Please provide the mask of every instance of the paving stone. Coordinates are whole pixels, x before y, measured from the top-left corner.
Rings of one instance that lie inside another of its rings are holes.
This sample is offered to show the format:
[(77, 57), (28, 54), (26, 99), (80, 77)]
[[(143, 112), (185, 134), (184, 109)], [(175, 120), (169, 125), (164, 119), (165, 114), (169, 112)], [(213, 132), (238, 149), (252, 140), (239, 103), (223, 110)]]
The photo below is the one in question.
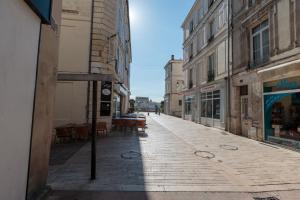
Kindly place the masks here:
[[(163, 115), (153, 115), (147, 118), (148, 129), (146, 129), (147, 137), (141, 137), (134, 135), (119, 137), (102, 138), (97, 141), (97, 179), (94, 183), (89, 181), (90, 171), (90, 143), (84, 146), (67, 161), (63, 165), (51, 167), (48, 183), (54, 190), (73, 191), (120, 191), (175, 192), (179, 191), (200, 192), (254, 192), (295, 190), (300, 189), (300, 154), (286, 149), (268, 146), (256, 141), (230, 134), (214, 128), (210, 128), (174, 117)], [(209, 152), (215, 156), (211, 160), (194, 155), (195, 151), (204, 151)], [(137, 152), (142, 155), (129, 159), (123, 159), (121, 155), (129, 152)], [(235, 146), (239, 149), (232, 151), (221, 147)]]

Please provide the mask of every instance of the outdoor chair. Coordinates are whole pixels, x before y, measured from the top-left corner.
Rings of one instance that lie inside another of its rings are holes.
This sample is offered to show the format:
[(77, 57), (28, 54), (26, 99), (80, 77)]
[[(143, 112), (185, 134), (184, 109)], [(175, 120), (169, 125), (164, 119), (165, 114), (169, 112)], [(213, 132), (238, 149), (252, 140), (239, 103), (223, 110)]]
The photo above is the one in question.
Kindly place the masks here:
[(68, 127), (58, 127), (54, 129), (56, 130), (55, 138), (55, 142), (65, 142), (66, 140), (71, 141), (72, 139), (72, 128)]
[(97, 124), (96, 131), (97, 135), (103, 136), (107, 136), (108, 135), (108, 131), (106, 122), (98, 122)]

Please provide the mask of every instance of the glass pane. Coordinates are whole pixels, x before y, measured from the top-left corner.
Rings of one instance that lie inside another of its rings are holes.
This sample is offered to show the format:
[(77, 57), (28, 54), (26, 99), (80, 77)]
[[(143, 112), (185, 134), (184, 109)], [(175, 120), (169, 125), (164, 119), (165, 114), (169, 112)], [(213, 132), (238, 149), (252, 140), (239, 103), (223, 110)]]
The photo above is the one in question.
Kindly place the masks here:
[(260, 28), (264, 28), (268, 26), (268, 20), (264, 20), (266, 21), (262, 22), (260, 26), (262, 27)]
[(214, 99), (213, 102), (213, 115), (214, 119), (220, 119), (220, 99)]
[(212, 92), (208, 92), (207, 94), (207, 98), (210, 99), (212, 98)]
[(269, 46), (269, 29), (266, 29), (266, 30), (262, 32), (262, 42), (263, 46)]
[(260, 49), (260, 35), (259, 34), (253, 37), (253, 51), (256, 51)]
[(206, 117), (211, 118), (212, 118), (212, 100), (207, 100), (207, 113)]
[(264, 61), (268, 59), (269, 55), (269, 31), (268, 29), (262, 32), (262, 34), (263, 51), (263, 59)]
[(256, 27), (252, 29), (252, 34), (253, 34), (257, 33), (260, 29), (260, 25), (256, 26)]
[(216, 90), (218, 91), (214, 91), (213, 94), (213, 98), (220, 98), (220, 90)]
[(206, 117), (206, 101), (202, 101), (201, 104), (201, 117)]

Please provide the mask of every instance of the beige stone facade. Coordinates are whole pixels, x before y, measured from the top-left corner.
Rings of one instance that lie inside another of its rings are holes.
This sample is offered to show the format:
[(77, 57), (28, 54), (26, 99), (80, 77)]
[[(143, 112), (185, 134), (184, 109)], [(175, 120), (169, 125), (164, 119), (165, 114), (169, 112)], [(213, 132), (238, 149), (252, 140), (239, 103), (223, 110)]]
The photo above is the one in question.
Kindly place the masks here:
[[(110, 1), (102, 0), (75, 0), (63, 0), (62, 34), (60, 44), (59, 73), (69, 73), (67, 74), (82, 73), (111, 74), (114, 77), (112, 82), (113, 88), (111, 102), (106, 102), (111, 104), (110, 116), (101, 116), (101, 82), (99, 82), (98, 93), (98, 120), (107, 122), (110, 127), (112, 116), (127, 112), (129, 106), (130, 84), (131, 43), (129, 17), (129, 9), (127, 0), (114, 0)], [(56, 98), (56, 112), (55, 125), (63, 125), (69, 123), (83, 123), (90, 122), (92, 110), (91, 107), (92, 101), (91, 97), (92, 89), (92, 85), (87, 82), (70, 82), (58, 82)]]
[(182, 101), (183, 103), (182, 96), (182, 92), (184, 84), (183, 65), (183, 61), (179, 59), (175, 59), (173, 55), (171, 59), (171, 61), (170, 59), (164, 68), (165, 70), (165, 86), (164, 107), (164, 114), (180, 117), (182, 116)]
[(226, 128), (227, 114), (226, 116), (227, 100), (227, 87), (228, 63), (228, 46), (231, 42), (228, 42), (228, 10), (227, 1), (219, 0), (215, 1), (197, 0), (187, 16), (182, 26), (184, 33), (184, 63), (183, 68), (185, 76), (185, 82), (183, 110), (183, 118), (189, 120), (209, 126), (217, 127), (222, 129)]
[(37, 195), (45, 189), (47, 181), (50, 151), (52, 136), (52, 132), (54, 112), (54, 106), (56, 82), (56, 77), (58, 61), (59, 38), (60, 32), (59, 33), (61, 16), (61, 1), (53, 1), (52, 10), (52, 25), (42, 25), (39, 56), (38, 65), (38, 69), (36, 89), (33, 129), (31, 143), (31, 150), (29, 176), (28, 184), (27, 199), (35, 199)]
[[(274, 118), (274, 114), (270, 115), (267, 110), (268, 102), (270, 97), (277, 97), (274, 95), (286, 95), (297, 91), (294, 87), (287, 91), (290, 84), (298, 84), (295, 80), (300, 74), (300, 17), (300, 1), (275, 0), (275, 1), (269, 0), (257, 1), (252, 4), (248, 2), (235, 2), (233, 5), (233, 11), (234, 15), (233, 22), (233, 67), (231, 87), (231, 131), (236, 134), (259, 140), (268, 140), (269, 135), (266, 132), (268, 126), (267, 118)], [(275, 88), (280, 86), (282, 80), (287, 86), (287, 88)], [(270, 83), (275, 81), (275, 85)], [(275, 89), (279, 91), (274, 93)], [(274, 127), (274, 121), (272, 126)]]

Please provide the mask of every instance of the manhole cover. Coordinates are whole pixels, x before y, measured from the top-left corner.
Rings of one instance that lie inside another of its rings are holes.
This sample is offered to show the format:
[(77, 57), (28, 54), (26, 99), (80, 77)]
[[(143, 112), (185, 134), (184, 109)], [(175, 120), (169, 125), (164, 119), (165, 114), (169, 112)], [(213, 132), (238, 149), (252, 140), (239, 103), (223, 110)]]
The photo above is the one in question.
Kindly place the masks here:
[(121, 158), (126, 159), (132, 159), (136, 158), (141, 157), (141, 153), (139, 153), (134, 151), (131, 151), (121, 154)]
[(276, 197), (262, 197), (264, 198), (259, 197), (255, 197), (252, 199), (257, 200), (281, 200)]
[(230, 145), (220, 145), (220, 148), (227, 150), (235, 151), (238, 150), (238, 147)]
[(207, 151), (195, 151), (194, 153), (195, 155), (203, 158), (210, 159), (214, 158), (216, 156), (212, 153)]

